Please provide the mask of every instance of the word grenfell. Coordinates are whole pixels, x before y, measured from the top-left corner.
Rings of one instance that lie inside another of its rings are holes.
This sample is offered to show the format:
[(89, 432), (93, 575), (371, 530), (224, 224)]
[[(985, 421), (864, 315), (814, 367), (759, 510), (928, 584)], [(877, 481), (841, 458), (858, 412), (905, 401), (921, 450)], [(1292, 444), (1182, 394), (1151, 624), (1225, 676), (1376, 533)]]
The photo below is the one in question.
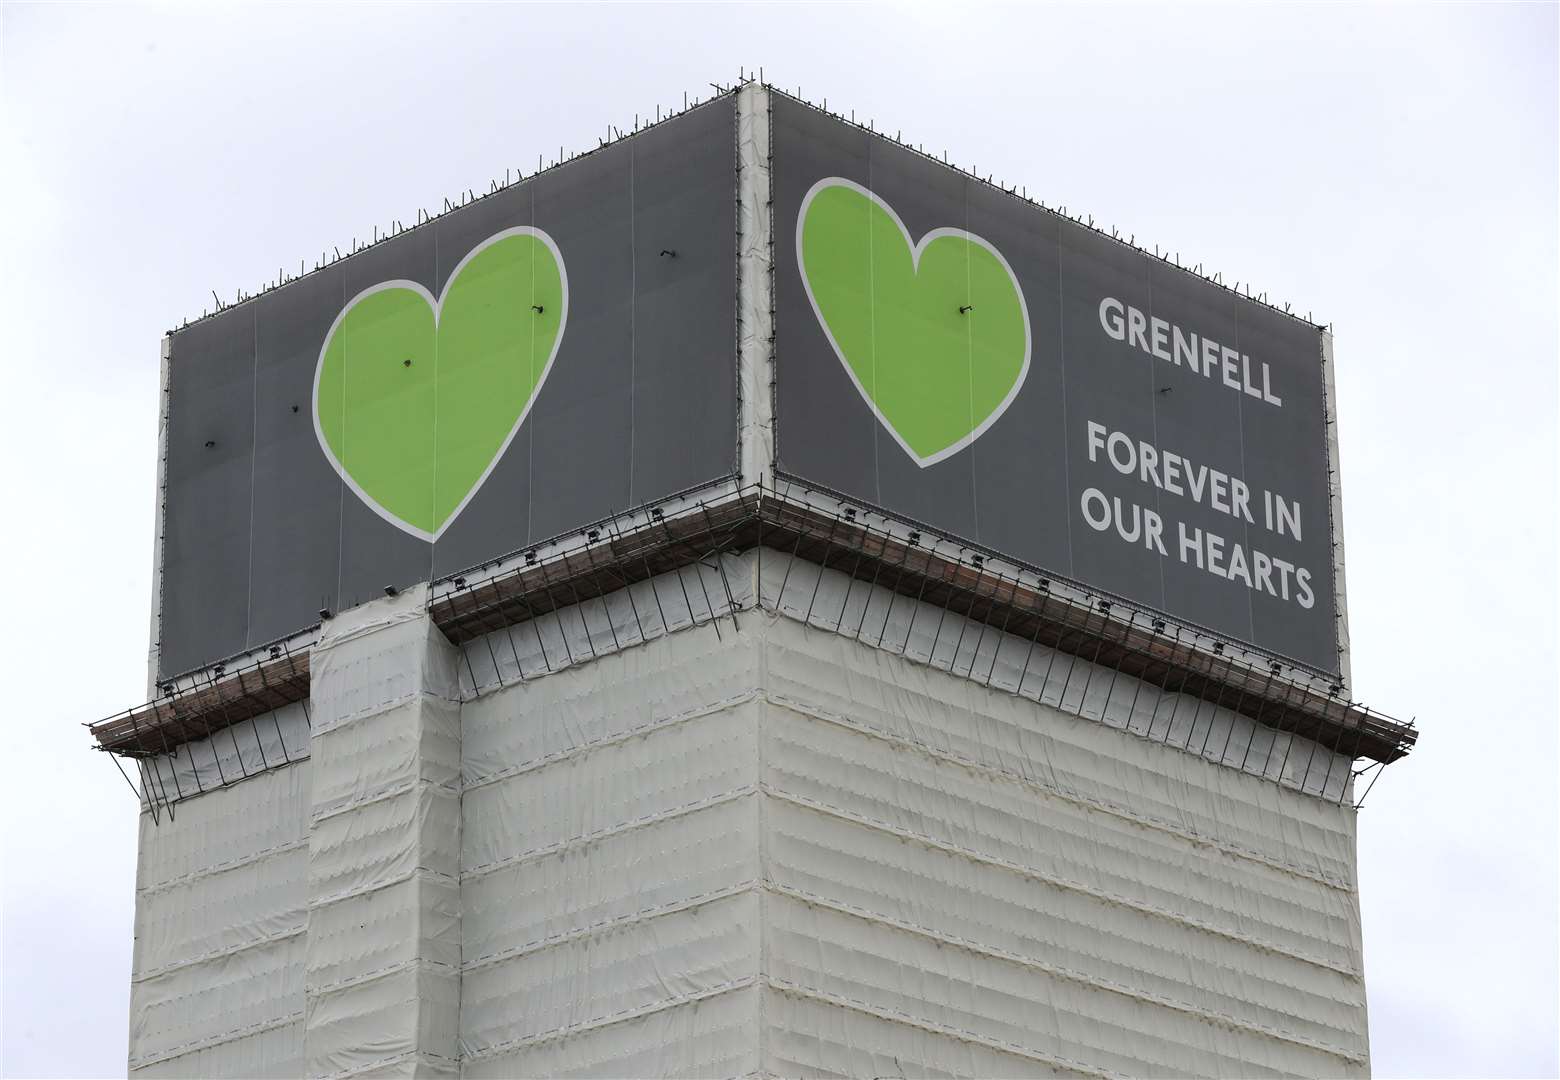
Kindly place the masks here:
[(1260, 387), (1254, 382), (1250, 357), (1208, 337), (1185, 331), (1161, 318), (1149, 315), (1108, 295), (1100, 301), (1098, 312), (1101, 325), (1107, 335), (1117, 341), (1123, 341), (1160, 360), (1186, 367), (1190, 371), (1211, 380), (1217, 370), (1224, 385), (1277, 407), (1282, 407), (1282, 399), (1271, 390), (1269, 364), (1260, 363)]

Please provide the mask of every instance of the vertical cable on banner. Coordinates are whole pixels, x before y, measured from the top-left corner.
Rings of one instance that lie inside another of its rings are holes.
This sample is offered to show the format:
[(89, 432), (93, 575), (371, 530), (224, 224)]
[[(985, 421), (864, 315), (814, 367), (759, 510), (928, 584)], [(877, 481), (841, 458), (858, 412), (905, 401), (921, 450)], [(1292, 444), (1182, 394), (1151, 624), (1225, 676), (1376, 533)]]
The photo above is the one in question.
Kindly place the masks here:
[(256, 464), (259, 448), (258, 431), (259, 427), (258, 342), (258, 304), (251, 308), (252, 324), (251, 423), (250, 470), (249, 486), (248, 559), (246, 586), (246, 615), (244, 643), (246, 649), (252, 646), (253, 623), (255, 523)]
[[(963, 240), (966, 277), (965, 304), (969, 310), (964, 311), (966, 335), (967, 407), (968, 432), (972, 433), (976, 431), (974, 392), (975, 357), (973, 328), (977, 309), (973, 295), (972, 250), (974, 246), (970, 230), (969, 201), (969, 185), (967, 181), (961, 186), (964, 236)], [(973, 540), (981, 540), (976, 456), (973, 440), (966, 448), (968, 452), (966, 456), (970, 471), (970, 491), (973, 527)]]
[[(876, 288), (875, 245), (876, 204), (873, 195), (873, 149), (870, 139), (867, 143), (867, 188), (869, 197), (865, 202), (865, 211), (867, 215), (867, 242), (869, 275), (868, 290), (869, 334), (872, 381), (871, 395), (875, 401), (880, 391), (877, 360), (878, 349), (876, 332), (878, 297)], [(880, 439), (879, 425), (875, 416), (869, 419), (873, 448), (874, 502), (883, 505)]]
[[(341, 606), (345, 552), (345, 511), (347, 488), (345, 474), (348, 458), (348, 429), (346, 421), (347, 388), (346, 373), (351, 360), (351, 320), (343, 319), (342, 324), (342, 361), (339, 428), (341, 440), (340, 454), (343, 471), (337, 478), (338, 495), (337, 570), (335, 594), (322, 606), (327, 612), (336, 610)], [(341, 299), (341, 311), (346, 311), (346, 275), (344, 271), (340, 274)], [(318, 399), (311, 403), (311, 409), (318, 411)]]
[(636, 474), (637, 348), (637, 253), (636, 174), (637, 140), (630, 142), (628, 148), (629, 184), (630, 294), (629, 298), (630, 334), (630, 376), (628, 381), (629, 401), (628, 505), (635, 504), (634, 487)]
[[(525, 538), (528, 544), (534, 537), (535, 423), (527, 424), (527, 478), (526, 493), (527, 497)], [(535, 178), (528, 187), (529, 203), (529, 222), (533, 229), (540, 229), (536, 213), (536, 185)], [(529, 354), (530, 374), (533, 388), (537, 377), (535, 357), (535, 320), (530, 320), (531, 329)], [(531, 271), (530, 275), (531, 303), (535, 305), (535, 244), (530, 246)], [(560, 326), (559, 334), (563, 333), (566, 328)], [(540, 631), (538, 626), (537, 635), (540, 643)], [(557, 347), (562, 348), (561, 339)]]
[(434, 268), (433, 285), (436, 298), (435, 322), (433, 337), (433, 435), (432, 442), (433, 466), (431, 472), (431, 511), (430, 524), (432, 528), (428, 548), (429, 567), (428, 581), (435, 580), (437, 541), (440, 524), (438, 495), (439, 421), (440, 330), (442, 323), (442, 300), (444, 293), (440, 283), (441, 255), (439, 248), (439, 223), (434, 223), (431, 229), (434, 253)]

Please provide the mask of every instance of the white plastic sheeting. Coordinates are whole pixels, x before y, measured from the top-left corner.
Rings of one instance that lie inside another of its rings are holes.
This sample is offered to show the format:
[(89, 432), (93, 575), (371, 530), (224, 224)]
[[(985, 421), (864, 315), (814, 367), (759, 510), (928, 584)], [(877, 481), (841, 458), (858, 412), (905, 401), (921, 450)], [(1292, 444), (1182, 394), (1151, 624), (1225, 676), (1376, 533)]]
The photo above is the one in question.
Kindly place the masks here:
[[(974, 626), (961, 634), (955, 615), (887, 593), (767, 551), (743, 556), (726, 577), (759, 581), (766, 609), (655, 641), (467, 702), (463, 712), (464, 838), (461, 875), (466, 939), (461, 1020), (462, 1060), (473, 1075), (731, 1074), (753, 1070), (782, 1075), (1351, 1075), (1368, 1070), (1352, 809), (1293, 789), (1323, 790), (1322, 749), (1283, 737), (1269, 772), (1293, 788), (1218, 763), (1224, 740), (1265, 753), (1276, 742), (1237, 716), (1186, 706), (1071, 658), (1022, 666), (1029, 643)], [(878, 648), (844, 637), (861, 622), (885, 628)], [(1170, 746), (1142, 734), (1174, 724)]]
[(307, 924), (306, 908), (309, 763), (304, 761), (180, 803), (175, 815), (155, 823), (149, 813), (142, 813), (130, 1019), (130, 1071), (136, 1077), (295, 1076), (302, 1072), (304, 996), (303, 947)]
[[(180, 804), (175, 823), (144, 827), (132, 1051), (138, 1075), (1339, 1075), (1368, 1072), (1352, 807), (1338, 803), (1322, 750), (1100, 670), (934, 608), (763, 549), (702, 566), (521, 625), (453, 650), (430, 627), (418, 591), (334, 619), (314, 657), (312, 758)], [(486, 691), (473, 658), (509, 656), (505, 688)], [(1233, 766), (1225, 742), (1263, 755), (1267, 778)], [(686, 615), (645, 620), (657, 597), (687, 596)], [(543, 649), (574, 660), (537, 678)]]
[[(769, 892), (782, 896), (766, 910), (768, 975), (804, 992), (868, 1005), (987, 1047), (1023, 1053), (1061, 1069), (1137, 1075), (1336, 1075), (1364, 1068), (1365, 1040), (1357, 900), (1352, 888), (1352, 812), (1171, 749), (976, 687), (845, 640), (779, 621), (769, 630), (764, 747)], [(777, 1071), (859, 1073), (888, 1063), (841, 1055), (770, 1064)]]
[(1337, 404), (1338, 400), (1333, 333), (1325, 329), (1321, 334), (1329, 472), (1329, 511), (1333, 542), (1334, 603), (1336, 612), (1341, 680), (1344, 686), (1353, 686), (1351, 664), (1351, 649), (1348, 616), (1345, 549), (1341, 483), (1342, 472)]
[(466, 939), (460, 1040), (468, 1072), (488, 1076), (565, 1074), (732, 1075), (756, 1068), (760, 843), (758, 753), (760, 702), (755, 638), (726, 622), (718, 637), (713, 626), (677, 634), (467, 704), (463, 710), (464, 800), (462, 879)]
[(767, 89), (750, 82), (738, 91), (737, 159), (739, 272), (738, 277), (738, 359), (741, 402), (739, 443), (741, 450), (740, 477), (752, 482), (771, 475), (774, 449), (773, 424), (774, 353), (773, 308), (773, 209), (770, 162), (770, 118)]
[(1081, 657), (1061, 653), (930, 604), (897, 595), (882, 587), (852, 581), (847, 575), (771, 551), (762, 556), (763, 606), (930, 666), (1055, 707), (1065, 713), (1087, 717), (1336, 801), (1345, 796), (1352, 779), (1351, 760), (1310, 740), (1262, 726), (1244, 715), (1092, 664)]
[(456, 653), (426, 616), (426, 586), (344, 613), (326, 624), (311, 659), (313, 717), (312, 808), (308, 847), (305, 1052), (308, 1075), (321, 1077), (459, 1075), (456, 1033), (461, 955), (459, 717)]

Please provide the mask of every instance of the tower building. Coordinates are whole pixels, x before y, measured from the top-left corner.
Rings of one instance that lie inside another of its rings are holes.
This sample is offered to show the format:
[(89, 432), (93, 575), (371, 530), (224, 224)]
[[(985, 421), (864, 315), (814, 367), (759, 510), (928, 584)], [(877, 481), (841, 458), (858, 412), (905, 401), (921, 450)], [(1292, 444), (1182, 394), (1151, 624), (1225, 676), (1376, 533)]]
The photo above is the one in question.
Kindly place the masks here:
[(1361, 775), (1408, 753), (1415, 729), (1352, 702), (1330, 333), (775, 88), (747, 82), (591, 151), (518, 179), (172, 332), (163, 340), (158, 523), (148, 702), (91, 727), (141, 795), (129, 1048), (132, 1077), (1369, 1075), (1369, 1050), (1355, 849)]

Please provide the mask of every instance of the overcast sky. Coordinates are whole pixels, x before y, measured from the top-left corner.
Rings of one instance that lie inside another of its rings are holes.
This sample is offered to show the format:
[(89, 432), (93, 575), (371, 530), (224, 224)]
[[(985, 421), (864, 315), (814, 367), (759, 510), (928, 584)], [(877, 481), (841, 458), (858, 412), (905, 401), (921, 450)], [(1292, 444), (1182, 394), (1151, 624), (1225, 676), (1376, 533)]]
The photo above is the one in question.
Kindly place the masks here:
[(3, 1072), (10, 1076), (124, 1075), (136, 836), (134, 797), (79, 725), (143, 700), (150, 582), (159, 335), (174, 323), (317, 255), (558, 149), (589, 149), (603, 133), (762, 64), (767, 77), (1068, 207), (1335, 323), (1355, 694), (1373, 706), (1420, 722), (1421, 748), (1386, 771), (1360, 815), (1360, 869), (1374, 1065), (1377, 1076), (1557, 1076), (1556, 424), (1557, 360), (1557, 8), (1553, 5), (923, 8), (710, 6), (134, 8), (5, 3), (0, 9), (4, 90), (4, 453), (6, 512), (5, 675)]

